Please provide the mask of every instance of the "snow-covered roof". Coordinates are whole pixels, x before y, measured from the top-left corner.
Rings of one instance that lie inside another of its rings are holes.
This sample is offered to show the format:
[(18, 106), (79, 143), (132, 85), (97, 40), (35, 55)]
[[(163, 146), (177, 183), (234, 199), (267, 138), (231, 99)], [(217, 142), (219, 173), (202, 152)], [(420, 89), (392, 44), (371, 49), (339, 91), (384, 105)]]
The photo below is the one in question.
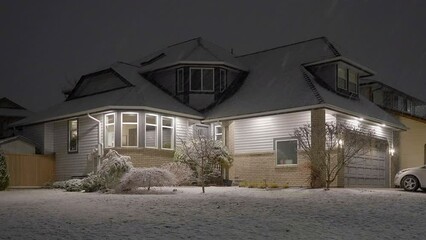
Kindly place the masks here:
[(31, 112), (16, 103), (5, 97), (0, 97), (0, 116), (7, 117), (26, 117), (30, 115), (32, 113)]
[(74, 116), (83, 115), (90, 113), (99, 112), (114, 109), (136, 109), (155, 111), (195, 118), (202, 118), (201, 114), (193, 109), (185, 105), (161, 90), (145, 79), (138, 73), (138, 69), (132, 66), (120, 63), (116, 63), (111, 68), (127, 80), (137, 83), (137, 85), (106, 92), (78, 98), (63, 102), (44, 111), (40, 112), (13, 124), (15, 126), (32, 124), (49, 121), (57, 120)]
[(12, 142), (17, 141), (19, 140), (27, 143), (31, 145), (35, 145), (34, 142), (33, 142), (29, 139), (25, 137), (19, 135), (17, 136), (10, 137), (8, 138), (0, 139), (0, 145), (1, 145)]
[(240, 88), (235, 94), (213, 108), (207, 114), (207, 120), (228, 119), (249, 116), (265, 113), (265, 114), (276, 113), (285, 110), (290, 111), (305, 110), (311, 108), (315, 108), (326, 107), (378, 121), (384, 121), (390, 125), (399, 128), (404, 128), (406, 127), (386, 112), (362, 96), (358, 99), (351, 99), (337, 94), (320, 86), (303, 66), (308, 63), (325, 61), (328, 59), (334, 59), (341, 55), (330, 43), (326, 38), (318, 38), (294, 44), (280, 47), (239, 57), (244, 64), (249, 67), (249, 74)]
[(240, 70), (248, 70), (234, 55), (232, 55), (229, 51), (206, 40), (200, 37), (175, 44), (155, 52), (132, 63), (135, 65), (141, 66), (144, 72), (147, 72), (165, 68), (179, 64), (220, 64), (239, 69)]

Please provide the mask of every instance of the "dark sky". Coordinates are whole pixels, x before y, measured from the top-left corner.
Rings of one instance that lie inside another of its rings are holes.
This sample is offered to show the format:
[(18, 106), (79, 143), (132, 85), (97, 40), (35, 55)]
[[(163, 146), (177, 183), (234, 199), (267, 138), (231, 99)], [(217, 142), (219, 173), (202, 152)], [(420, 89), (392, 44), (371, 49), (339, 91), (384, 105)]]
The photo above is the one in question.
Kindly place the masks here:
[(283, 1), (109, 1), (0, 1), (0, 69), (2, 74), (0, 80), (0, 96), (5, 96), (32, 110), (37, 111), (64, 100), (61, 90), (82, 75), (101, 69), (116, 61), (132, 61), (158, 49), (177, 42), (200, 36), (227, 49), (233, 48), (236, 54), (243, 54), (320, 36), (327, 36), (344, 55), (377, 72), (376, 78), (421, 99), (426, 100), (426, 1), (391, 0), (361, 1), (348, 0), (338, 1), (303, 1), (297, 0)]

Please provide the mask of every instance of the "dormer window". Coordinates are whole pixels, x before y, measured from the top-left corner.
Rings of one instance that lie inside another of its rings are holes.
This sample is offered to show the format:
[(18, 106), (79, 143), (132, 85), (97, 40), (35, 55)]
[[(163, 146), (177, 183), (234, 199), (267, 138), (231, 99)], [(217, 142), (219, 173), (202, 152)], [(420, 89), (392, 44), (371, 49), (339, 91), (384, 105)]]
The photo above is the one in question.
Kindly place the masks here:
[(348, 68), (343, 67), (338, 65), (337, 89), (347, 93), (357, 94), (358, 92), (358, 74), (354, 71)]
[(350, 70), (348, 70), (349, 87), (349, 92), (354, 93), (358, 93), (358, 74)]
[(337, 87), (340, 89), (347, 90), (347, 69), (340, 67), (338, 67), (338, 78)]
[(190, 90), (196, 92), (214, 92), (214, 69), (212, 68), (190, 68)]

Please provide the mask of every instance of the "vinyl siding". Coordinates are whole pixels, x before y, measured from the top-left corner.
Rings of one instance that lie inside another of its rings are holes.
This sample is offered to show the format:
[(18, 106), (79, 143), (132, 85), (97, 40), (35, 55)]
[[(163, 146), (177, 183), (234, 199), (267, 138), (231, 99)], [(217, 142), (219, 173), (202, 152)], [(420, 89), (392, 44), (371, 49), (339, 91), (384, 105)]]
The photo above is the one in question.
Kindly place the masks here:
[(181, 140), (186, 140), (188, 135), (189, 126), (188, 125), (188, 119), (180, 117), (176, 117), (175, 120), (175, 129), (176, 127), (175, 134), (175, 144), (176, 148), (181, 147), (182, 143)]
[(234, 133), (235, 143), (234, 147), (235, 154), (250, 153), (269, 152), (274, 151), (273, 140), (276, 138), (289, 138), (296, 128), (310, 123), (311, 114), (309, 110), (304, 112), (301, 112), (259, 117), (237, 120), (234, 121), (235, 127)]
[(56, 172), (58, 180), (62, 180), (70, 178), (73, 176), (81, 176), (87, 174), (87, 155), (97, 146), (98, 140), (98, 123), (87, 117), (79, 117), (78, 137), (78, 153), (68, 153), (68, 133), (67, 120), (54, 123), (54, 148), (56, 155)]
[(52, 154), (54, 151), (54, 122), (44, 123), (44, 148), (43, 153), (46, 154)]

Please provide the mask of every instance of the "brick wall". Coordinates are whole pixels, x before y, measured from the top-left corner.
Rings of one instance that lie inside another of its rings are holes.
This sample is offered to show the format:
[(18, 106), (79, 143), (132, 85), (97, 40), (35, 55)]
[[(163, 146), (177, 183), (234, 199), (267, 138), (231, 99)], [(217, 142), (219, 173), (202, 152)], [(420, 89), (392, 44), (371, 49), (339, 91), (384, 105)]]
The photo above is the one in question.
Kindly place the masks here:
[(166, 150), (153, 149), (143, 148), (113, 148), (122, 155), (130, 156), (134, 167), (159, 167), (164, 164), (173, 161), (174, 151)]
[(242, 154), (234, 155), (234, 163), (230, 170), (230, 179), (257, 183), (265, 181), (268, 183), (276, 183), (280, 185), (288, 184), (288, 186), (301, 187), (299, 186), (306, 187), (310, 184), (307, 180), (309, 176), (309, 171), (306, 167), (307, 161), (304, 155), (298, 152), (298, 165), (294, 166), (276, 166), (275, 162), (276, 162), (275, 152), (267, 152), (269, 153), (249, 154)]

